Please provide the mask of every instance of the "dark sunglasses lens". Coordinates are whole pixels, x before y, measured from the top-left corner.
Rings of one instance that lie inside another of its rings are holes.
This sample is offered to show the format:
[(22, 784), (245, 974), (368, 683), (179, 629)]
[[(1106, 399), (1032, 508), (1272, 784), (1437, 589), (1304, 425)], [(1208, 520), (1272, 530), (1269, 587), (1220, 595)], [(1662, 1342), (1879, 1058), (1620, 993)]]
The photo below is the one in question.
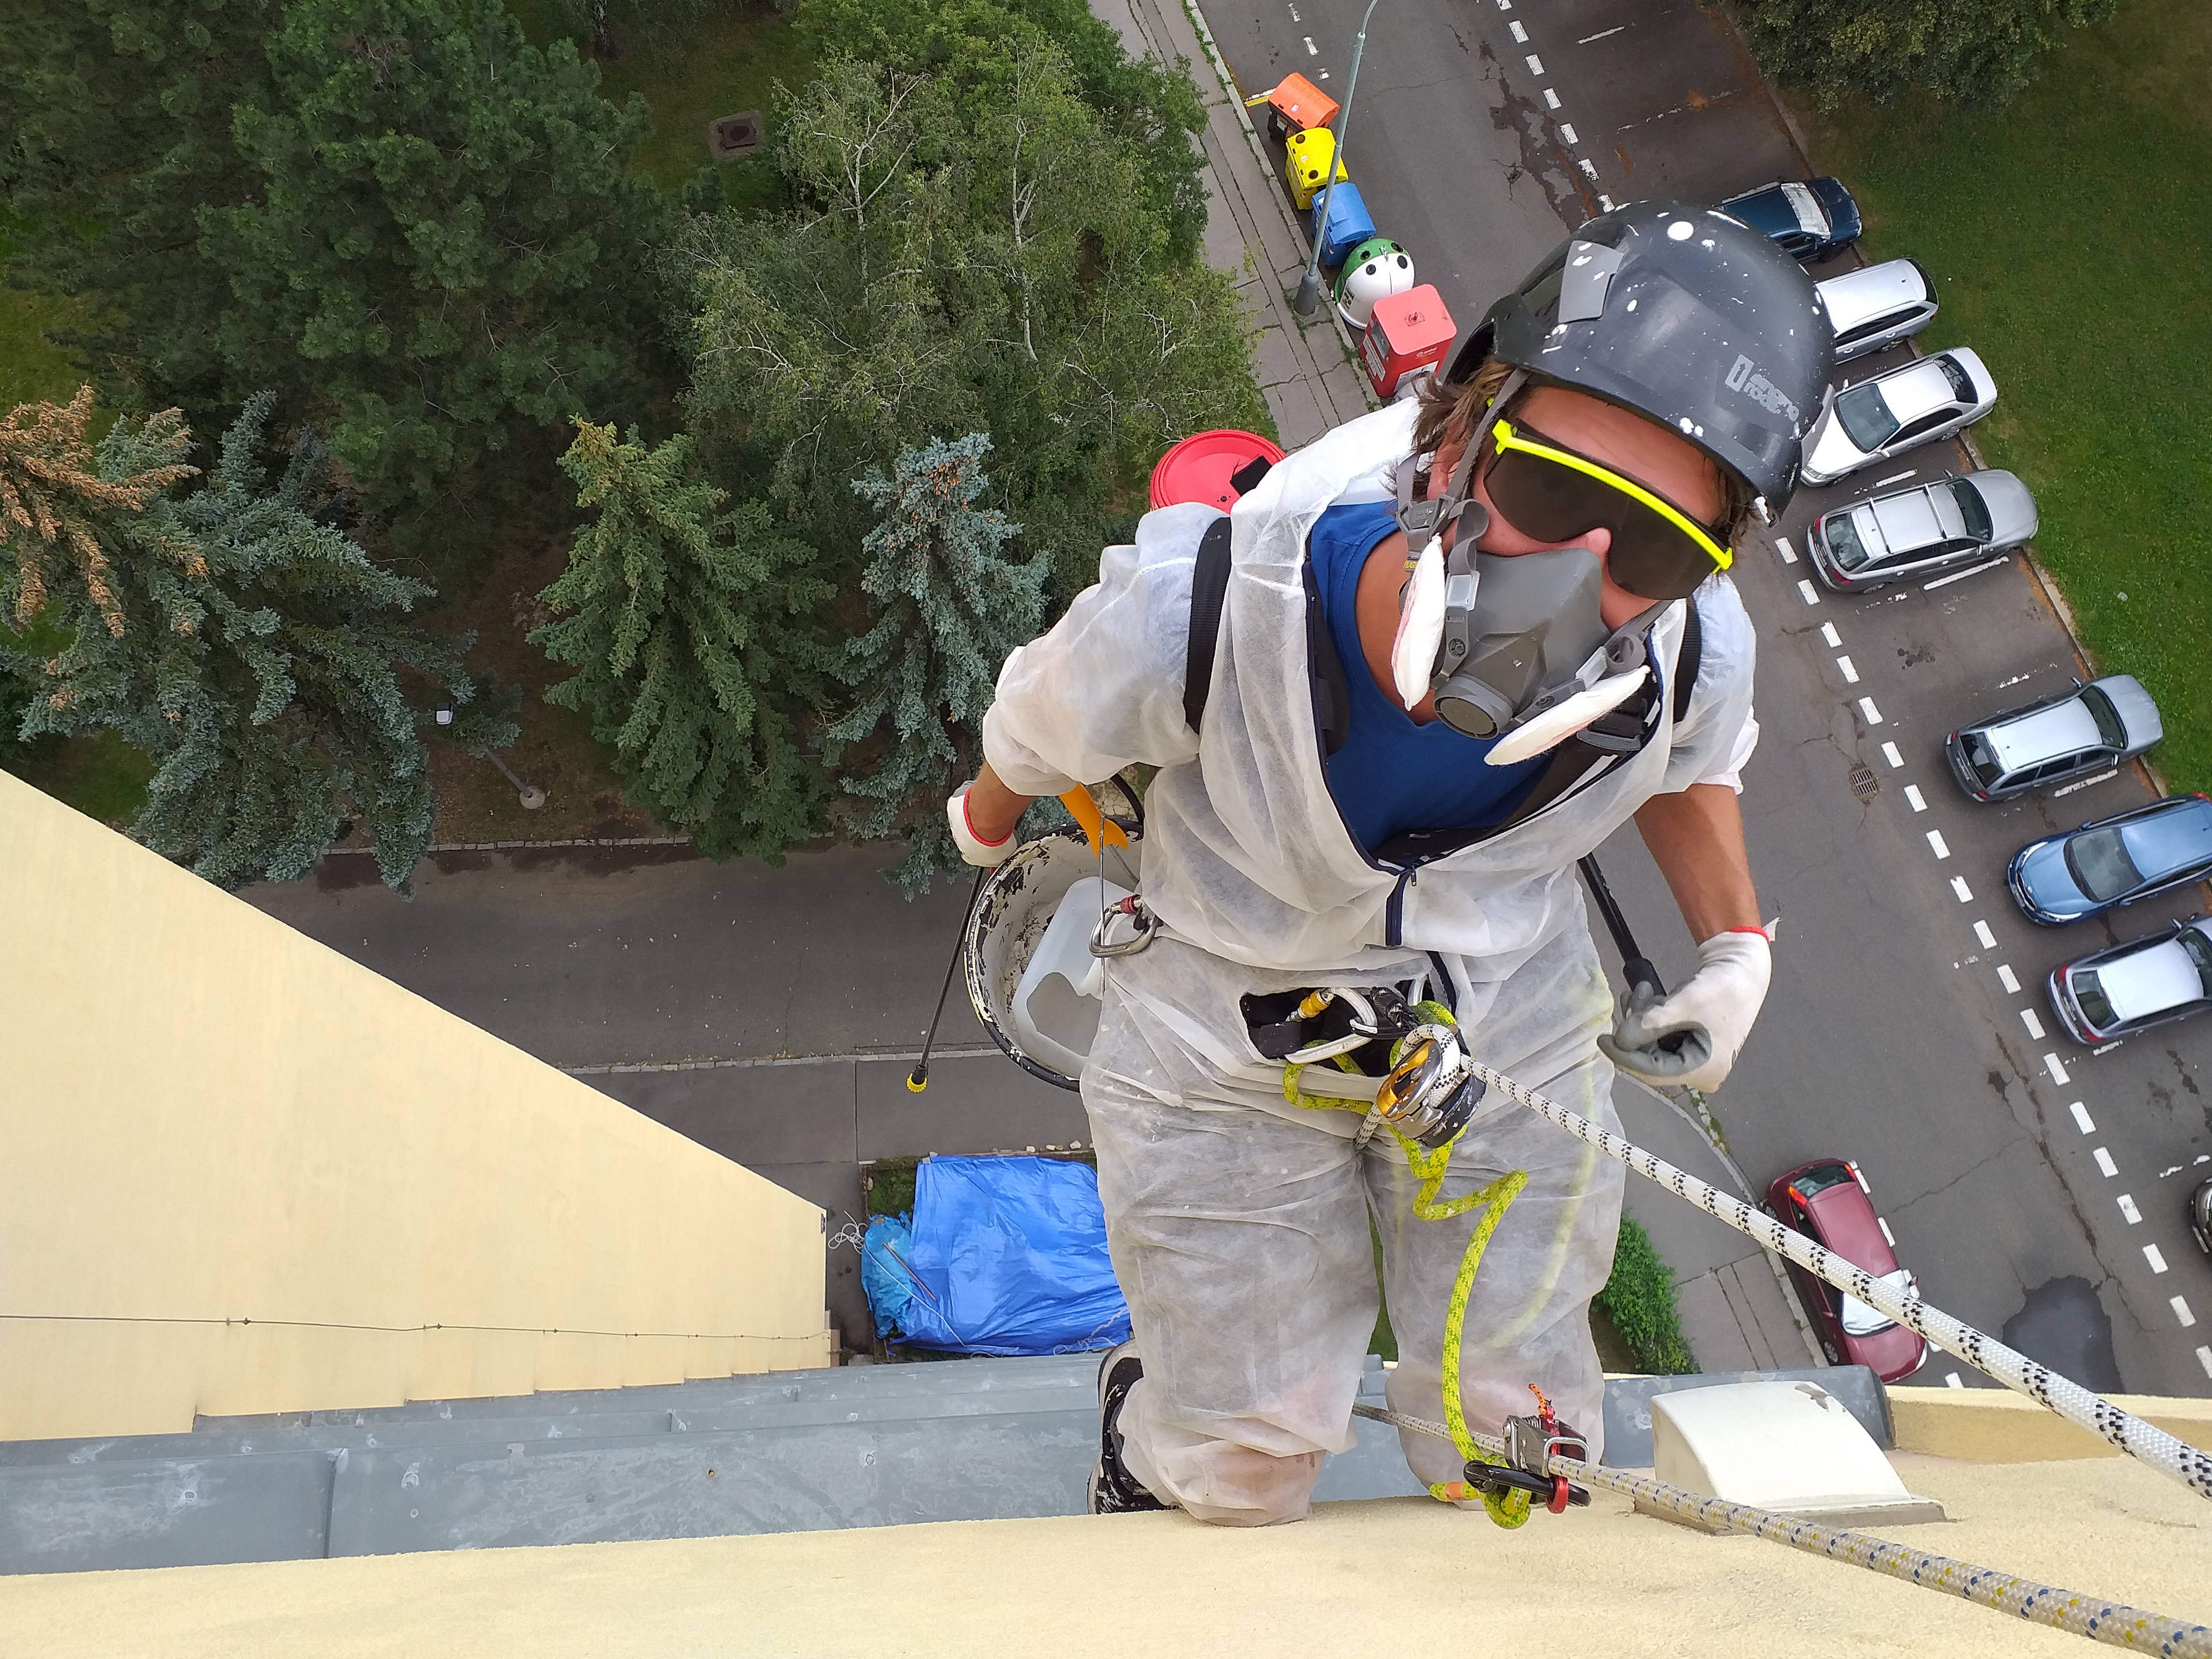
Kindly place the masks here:
[(1638, 500), (1589, 475), (1522, 451), (1501, 451), (1486, 477), (1492, 501), (1511, 525), (1537, 540), (1564, 543), (1601, 526), (1613, 532), (1607, 565), (1613, 580), (1632, 593), (1655, 601), (1687, 597), (1716, 569), (1711, 556), (1676, 525)]

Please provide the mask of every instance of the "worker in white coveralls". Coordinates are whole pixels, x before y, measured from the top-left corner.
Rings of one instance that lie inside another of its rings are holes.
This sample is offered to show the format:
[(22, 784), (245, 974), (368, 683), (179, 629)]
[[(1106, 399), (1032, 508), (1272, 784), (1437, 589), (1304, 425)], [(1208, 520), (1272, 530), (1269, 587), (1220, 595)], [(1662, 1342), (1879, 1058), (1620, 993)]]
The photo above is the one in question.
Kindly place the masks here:
[[(969, 862), (1001, 862), (1030, 800), (1152, 764), (1140, 883), (1146, 947), (1107, 961), (1101, 1022), (1082, 1074), (1111, 1253), (1134, 1336), (1105, 1357), (1094, 1510), (1178, 1506), (1209, 1522), (1258, 1525), (1304, 1518), (1324, 1454), (1344, 1452), (1377, 1304), (1370, 1218), (1401, 1356), (1387, 1389), (1395, 1411), (1439, 1419), (1445, 1304), (1476, 1217), (1417, 1218), (1409, 1150), (1450, 1146), (1446, 1200), (1518, 1169), (1529, 1177), (1487, 1247), (1466, 1314), (1462, 1394), (1469, 1425), (1492, 1433), (1540, 1388), (1601, 1455), (1602, 1381), (1586, 1306), (1609, 1275), (1623, 1187), (1621, 1166), (1479, 1084), (1397, 1103), (1392, 1133), (1376, 1133), (1389, 1091), (1334, 1101), (1285, 1087), (1285, 1068), (1332, 1029), (1309, 992), (1328, 990), (1340, 1030), (1425, 1001), (1448, 1005), (1471, 1055), (1609, 1128), (1613, 1070), (1710, 1090), (1726, 1076), (1765, 998), (1771, 971), (1735, 799), (1754, 742), (1753, 629), (1726, 572), (1743, 526), (1786, 503), (1832, 366), (1832, 336), (1807, 276), (1765, 239), (1712, 210), (1646, 202), (1594, 218), (1491, 311), (1438, 386), (1339, 428), (1269, 471), (1225, 515), (1200, 504), (1152, 511), (1048, 634), (1010, 655), (983, 726), (984, 768), (947, 807)], [(1698, 944), (1698, 969), (1668, 998), (1613, 1006), (1571, 867), (1632, 816)], [(1461, 1478), (1448, 1442), (1401, 1434), (1407, 1463), (1425, 1483)]]

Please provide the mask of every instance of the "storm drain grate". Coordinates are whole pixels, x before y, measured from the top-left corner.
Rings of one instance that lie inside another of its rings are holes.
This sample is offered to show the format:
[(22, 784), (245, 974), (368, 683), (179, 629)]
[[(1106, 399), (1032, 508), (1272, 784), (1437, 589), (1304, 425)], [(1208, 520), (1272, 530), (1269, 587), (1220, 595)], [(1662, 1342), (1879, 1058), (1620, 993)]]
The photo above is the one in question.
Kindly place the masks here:
[(1850, 769), (1849, 781), (1854, 795), (1863, 802), (1872, 799), (1880, 793), (1881, 787), (1875, 774), (1863, 763), (1854, 763)]

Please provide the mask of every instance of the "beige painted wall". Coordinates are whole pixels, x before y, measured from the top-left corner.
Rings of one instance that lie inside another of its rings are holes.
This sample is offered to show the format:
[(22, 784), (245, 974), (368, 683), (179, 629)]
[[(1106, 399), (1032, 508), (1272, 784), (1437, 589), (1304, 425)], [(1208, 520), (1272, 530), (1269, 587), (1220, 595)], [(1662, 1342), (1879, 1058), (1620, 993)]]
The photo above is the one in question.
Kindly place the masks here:
[(0, 1438), (182, 1431), (195, 1416), (670, 1381), (828, 1364), (821, 1211), (374, 975), (4, 774), (0, 776)]

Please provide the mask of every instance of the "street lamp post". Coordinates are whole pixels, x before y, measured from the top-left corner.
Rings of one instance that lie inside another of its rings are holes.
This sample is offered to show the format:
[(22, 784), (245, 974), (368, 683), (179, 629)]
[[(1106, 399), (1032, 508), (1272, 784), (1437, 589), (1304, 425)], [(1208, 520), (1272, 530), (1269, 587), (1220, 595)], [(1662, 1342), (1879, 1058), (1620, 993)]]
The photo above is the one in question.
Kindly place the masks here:
[[(482, 757), (489, 761), (517, 791), (520, 804), (526, 811), (537, 811), (546, 804), (548, 797), (544, 790), (521, 779), (492, 750), (487, 749), (480, 751)], [(434, 712), (435, 722), (441, 726), (451, 726), (454, 722), (454, 712), (450, 704), (441, 704)]]
[(1329, 200), (1345, 152), (1352, 105), (1368, 22), (1378, 0), (1369, 0), (1358, 33), (1344, 100), (1334, 131), (1334, 154), (1326, 173), (1322, 191), (1313, 210), (1310, 258), (1293, 301), (1295, 311), (1303, 318), (1314, 314), (1320, 294), (1319, 264)]

